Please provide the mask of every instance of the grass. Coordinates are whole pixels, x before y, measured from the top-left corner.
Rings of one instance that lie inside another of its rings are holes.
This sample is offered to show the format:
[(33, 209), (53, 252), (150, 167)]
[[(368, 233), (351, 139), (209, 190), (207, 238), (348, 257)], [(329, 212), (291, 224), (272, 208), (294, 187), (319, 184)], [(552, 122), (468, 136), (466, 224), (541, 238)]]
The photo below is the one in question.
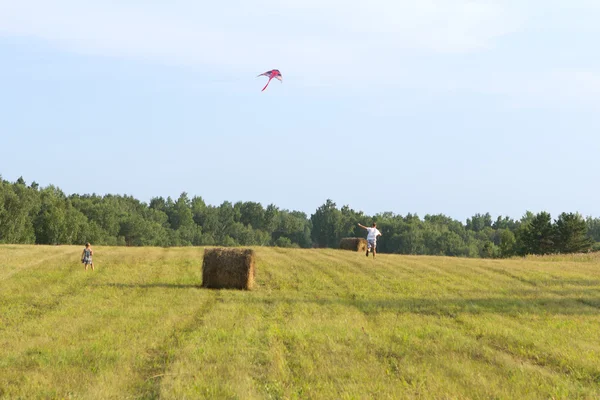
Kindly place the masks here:
[(146, 248), (94, 247), (96, 271), (84, 271), (79, 259), (82, 248), (69, 246), (5, 246), (0, 246), (0, 398), (129, 399), (367, 399), (600, 399), (600, 257), (596, 255), (494, 260), (385, 255), (367, 259), (362, 253), (337, 250), (310, 250), (257, 248), (257, 289), (250, 291), (200, 289), (203, 248)]

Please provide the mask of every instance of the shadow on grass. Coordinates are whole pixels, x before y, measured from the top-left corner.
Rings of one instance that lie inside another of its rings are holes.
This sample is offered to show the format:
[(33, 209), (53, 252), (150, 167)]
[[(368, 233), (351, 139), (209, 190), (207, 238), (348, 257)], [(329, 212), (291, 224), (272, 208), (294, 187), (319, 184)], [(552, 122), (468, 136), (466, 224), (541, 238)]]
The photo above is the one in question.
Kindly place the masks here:
[(121, 283), (106, 283), (102, 284), (94, 284), (90, 286), (103, 287), (107, 287), (128, 289), (151, 288), (157, 288), (180, 289), (185, 289), (202, 288), (200, 284), (186, 284), (164, 283), (157, 283), (139, 284), (133, 283), (129, 284)]
[(534, 299), (520, 298), (442, 298), (438, 299), (420, 298), (387, 298), (383, 299), (347, 298), (338, 297), (330, 298), (300, 299), (288, 298), (260, 298), (250, 296), (238, 301), (243, 302), (252, 302), (270, 304), (280, 303), (292, 305), (307, 304), (323, 307), (353, 307), (368, 315), (374, 315), (382, 313), (413, 314), (454, 317), (460, 314), (477, 314), (490, 313), (516, 315), (600, 315), (600, 298), (590, 298), (569, 297), (561, 298), (538, 298)]
[[(254, 303), (270, 305), (277, 304), (283, 304), (292, 306), (307, 305), (322, 307), (353, 307), (368, 315), (391, 312), (399, 314), (408, 313), (426, 315), (454, 317), (464, 313), (471, 314), (492, 313), (516, 315), (600, 315), (600, 298), (591, 294), (597, 294), (597, 290), (589, 290), (577, 291), (583, 296), (577, 296), (575, 292), (570, 295), (558, 297), (528, 297), (535, 292), (525, 291), (520, 296), (499, 298), (490, 297), (460, 298), (414, 298), (406, 297), (368, 298), (368, 296), (351, 294), (334, 297), (326, 295), (316, 295), (312, 298), (307, 298), (300, 293), (295, 297), (282, 297), (270, 293), (266, 298), (264, 292), (241, 290), (249, 294), (243, 298), (224, 300), (242, 303)], [(197, 289), (216, 290), (204, 288), (199, 284), (155, 283), (142, 284), (130, 283), (105, 283), (92, 285), (97, 287), (120, 288), (124, 289), (155, 288), (178, 289)], [(239, 291), (238, 289), (223, 289)]]
[(552, 283), (555, 285), (564, 286), (572, 286), (593, 287), (600, 288), (600, 280), (592, 279), (574, 279), (564, 278), (555, 279)]

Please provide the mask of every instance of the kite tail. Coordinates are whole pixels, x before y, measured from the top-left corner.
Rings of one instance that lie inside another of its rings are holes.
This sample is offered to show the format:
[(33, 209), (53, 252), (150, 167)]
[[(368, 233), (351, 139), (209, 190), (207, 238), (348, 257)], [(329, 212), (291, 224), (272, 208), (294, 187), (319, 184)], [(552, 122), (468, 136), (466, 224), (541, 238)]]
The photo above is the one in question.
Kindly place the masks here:
[(261, 91), (264, 91), (266, 89), (270, 82), (272, 78), (270, 78), (267, 83)]

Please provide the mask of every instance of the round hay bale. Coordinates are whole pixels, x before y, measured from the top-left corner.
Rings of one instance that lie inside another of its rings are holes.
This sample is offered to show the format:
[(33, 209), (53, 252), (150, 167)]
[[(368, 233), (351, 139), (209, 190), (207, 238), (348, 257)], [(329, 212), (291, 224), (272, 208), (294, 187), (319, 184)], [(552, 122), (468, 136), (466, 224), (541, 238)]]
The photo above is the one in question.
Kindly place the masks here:
[(255, 277), (255, 255), (254, 250), (241, 248), (205, 248), (202, 269), (202, 287), (219, 289), (224, 288), (251, 290), (254, 285)]
[(351, 237), (353, 238), (345, 238), (341, 239), (340, 244), (340, 249), (347, 250), (362, 252), (367, 250), (367, 239), (361, 238)]

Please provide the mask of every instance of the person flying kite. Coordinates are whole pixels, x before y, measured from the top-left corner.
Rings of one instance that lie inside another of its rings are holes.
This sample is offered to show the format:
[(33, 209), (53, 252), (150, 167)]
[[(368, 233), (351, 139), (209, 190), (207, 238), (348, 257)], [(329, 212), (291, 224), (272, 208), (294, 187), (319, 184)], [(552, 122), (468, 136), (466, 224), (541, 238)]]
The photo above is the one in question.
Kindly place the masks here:
[(279, 70), (275, 69), (273, 69), (257, 76), (258, 77), (263, 76), (267, 76), (269, 79), (267, 83), (261, 91), (263, 91), (266, 89), (270, 82), (273, 78), (277, 79), (282, 82), (282, 76)]
[(367, 227), (359, 223), (358, 222), (358, 226), (368, 231), (367, 238), (367, 245), (366, 256), (369, 257), (369, 252), (371, 249), (374, 259), (376, 254), (376, 246), (377, 238), (383, 234), (378, 230), (375, 222), (373, 222), (372, 227)]

